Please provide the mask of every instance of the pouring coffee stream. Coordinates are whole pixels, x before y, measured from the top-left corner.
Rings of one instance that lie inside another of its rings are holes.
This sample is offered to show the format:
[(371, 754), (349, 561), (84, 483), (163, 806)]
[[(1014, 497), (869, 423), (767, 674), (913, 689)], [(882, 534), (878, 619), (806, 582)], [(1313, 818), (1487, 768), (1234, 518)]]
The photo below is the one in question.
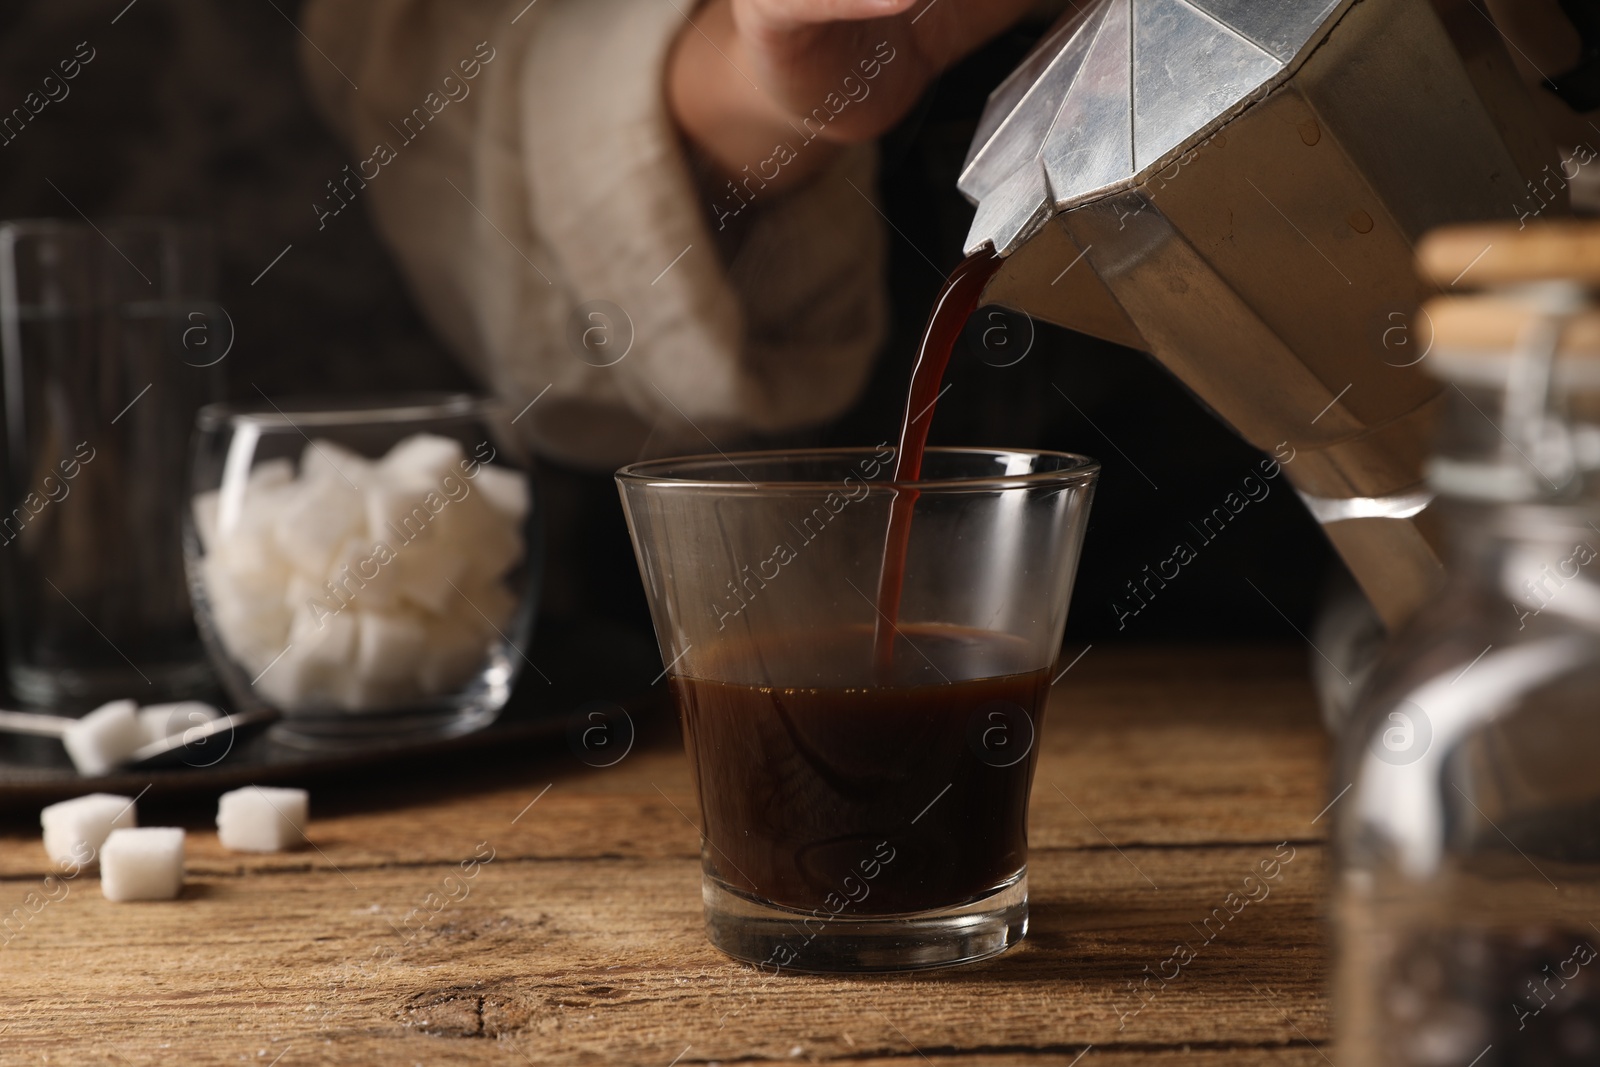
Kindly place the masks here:
[[(893, 479), (896, 484), (920, 480), (924, 452), (941, 388), (955, 344), (968, 318), (978, 306), (986, 286), (1005, 261), (991, 250), (983, 249), (965, 258), (947, 278), (935, 302), (916, 357), (898, 441)], [(914, 488), (897, 489), (892, 504), (877, 595), (877, 615), (874, 634), (874, 657), (879, 674), (887, 678), (892, 662), (912, 519), (918, 493)]]

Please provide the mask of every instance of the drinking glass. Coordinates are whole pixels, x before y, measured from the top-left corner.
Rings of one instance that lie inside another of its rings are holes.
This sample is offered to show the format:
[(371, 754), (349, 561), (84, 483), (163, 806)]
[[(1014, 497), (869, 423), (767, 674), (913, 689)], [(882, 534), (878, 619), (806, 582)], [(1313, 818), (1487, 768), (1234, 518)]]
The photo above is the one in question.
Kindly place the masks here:
[[(771, 971), (903, 970), (993, 956), (1027, 932), (1026, 819), (1038, 734), (1063, 630), (1099, 464), (1070, 454), (987, 449), (932, 449), (919, 482), (894, 484), (892, 448), (704, 456), (646, 462), (623, 468), (617, 478), (670, 683), (678, 706), (702, 815), (703, 894), (708, 936), (722, 951)], [(901, 537), (889, 522), (897, 501), (912, 508), (899, 604), (878, 604), (878, 588)]]
[(6, 663), (16, 696), (30, 704), (61, 710), (80, 709), (125, 696), (149, 703), (200, 695), (215, 686), (195, 630), (182, 565), (180, 529), (184, 459), (195, 410), (219, 396), (221, 363), (232, 344), (232, 325), (215, 302), (212, 241), (204, 228), (163, 220), (86, 223), (41, 220), (0, 223), (0, 351), (3, 355), (6, 451), (0, 531), (0, 588), (3, 592)]
[(540, 518), (535, 511), (523, 452), (500, 404), (465, 394), (425, 394), (330, 405), (283, 400), (253, 406), (209, 405), (197, 415), (184, 542), (197, 618), (220, 677), (238, 708), (277, 711), (276, 738), (311, 748), (368, 747), (388, 739), (455, 736), (487, 725), (499, 715), (525, 662), (541, 570)]

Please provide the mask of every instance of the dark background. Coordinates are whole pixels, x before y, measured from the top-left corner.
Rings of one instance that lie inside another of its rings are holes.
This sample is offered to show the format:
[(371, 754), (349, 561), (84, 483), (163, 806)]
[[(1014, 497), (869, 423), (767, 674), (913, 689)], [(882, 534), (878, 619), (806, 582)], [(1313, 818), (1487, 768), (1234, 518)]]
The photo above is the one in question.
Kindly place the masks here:
[[(379, 238), (361, 212), (345, 212), (319, 233), (311, 206), (350, 159), (317, 117), (300, 82), (292, 0), (135, 0), (44, 0), (0, 7), (0, 112), (11, 108), (85, 39), (97, 52), (60, 103), (51, 103), (0, 155), (0, 217), (61, 217), (159, 214), (206, 220), (218, 231), (222, 301), (238, 327), (237, 344), (225, 363), (229, 393), (238, 400), (466, 387), (472, 384), (422, 322)], [(1031, 353), (1014, 367), (990, 367), (970, 342), (958, 350), (932, 432), (933, 443), (1056, 448), (1092, 454), (1105, 464), (1069, 625), (1068, 643), (1125, 639), (1293, 637), (1287, 618), (1304, 631), (1335, 558), (1282, 478), (1264, 503), (1252, 504), (1121, 631), (1110, 602), (1148, 564), (1153, 566), (1256, 467), (1260, 455), (1220, 425), (1145, 355), (1039, 324)], [(917, 334), (944, 272), (958, 263), (972, 210), (956, 190), (957, 175), (986, 94), (1013, 67), (1044, 27), (1032, 24), (1007, 35), (946, 76), (884, 145), (880, 205), (893, 223), (890, 277), (896, 324), (865, 397), (845, 418), (806, 437), (818, 443), (860, 445), (893, 439)], [(610, 476), (546, 466), (539, 472), (556, 547), (542, 624), (560, 626), (583, 614), (648, 628), (636, 570)], [(289, 252), (254, 285), (254, 279), (288, 245)]]

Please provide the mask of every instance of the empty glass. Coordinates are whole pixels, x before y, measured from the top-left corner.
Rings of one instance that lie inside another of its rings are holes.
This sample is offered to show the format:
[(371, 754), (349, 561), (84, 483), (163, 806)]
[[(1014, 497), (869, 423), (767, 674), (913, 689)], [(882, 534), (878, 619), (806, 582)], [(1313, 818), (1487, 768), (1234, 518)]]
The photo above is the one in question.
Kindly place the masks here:
[(47, 708), (80, 709), (120, 696), (151, 703), (197, 695), (215, 686), (194, 627), (182, 567), (180, 528), (184, 459), (195, 410), (219, 394), (221, 361), (232, 345), (232, 324), (212, 301), (214, 274), (211, 240), (205, 230), (168, 221), (85, 222), (29, 221), (0, 223), (0, 348), (3, 352), (6, 450), (0, 530), (0, 587), (4, 594), (6, 657), (12, 686), (20, 700)]

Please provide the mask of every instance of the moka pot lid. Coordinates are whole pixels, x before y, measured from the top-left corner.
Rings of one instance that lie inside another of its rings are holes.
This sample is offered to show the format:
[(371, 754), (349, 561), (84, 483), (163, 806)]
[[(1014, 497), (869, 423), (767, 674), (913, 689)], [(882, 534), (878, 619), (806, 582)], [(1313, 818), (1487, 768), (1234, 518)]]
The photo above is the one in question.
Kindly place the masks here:
[(1068, 13), (991, 96), (957, 185), (979, 208), (966, 244), (970, 253), (986, 245), (1009, 255), (1054, 213), (1131, 188), (1216, 132), (1257, 99), (1289, 79), (1355, 0), (1097, 0)]

